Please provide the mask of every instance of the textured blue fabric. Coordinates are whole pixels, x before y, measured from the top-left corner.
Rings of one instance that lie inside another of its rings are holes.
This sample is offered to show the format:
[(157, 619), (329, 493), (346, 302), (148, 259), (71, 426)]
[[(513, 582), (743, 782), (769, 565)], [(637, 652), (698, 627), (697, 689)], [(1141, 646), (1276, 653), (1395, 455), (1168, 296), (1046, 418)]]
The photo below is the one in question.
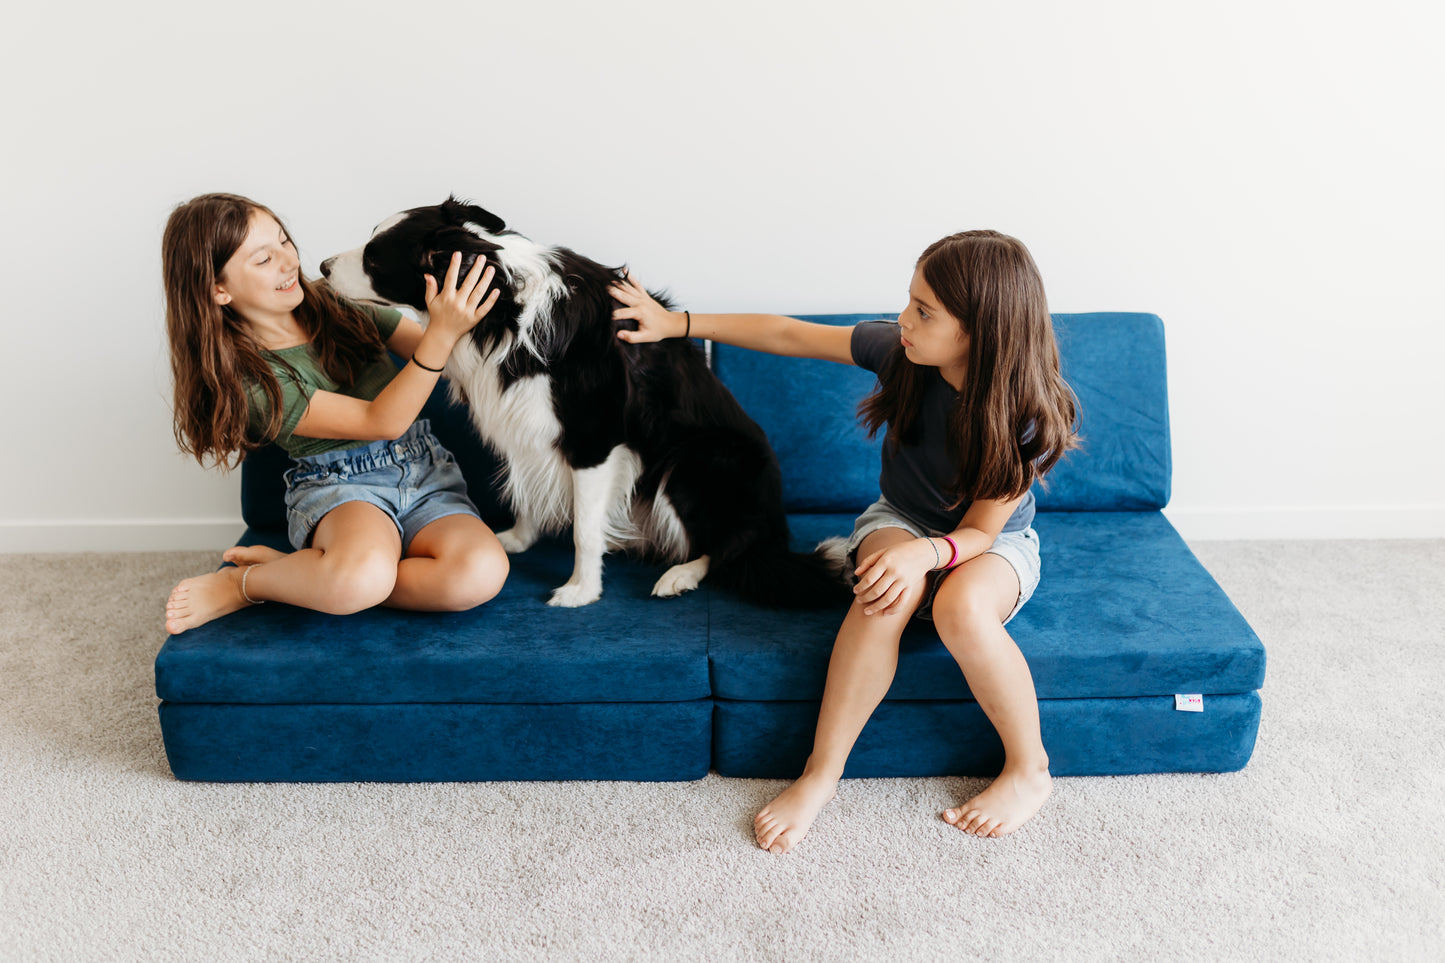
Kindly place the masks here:
[(689, 780), (703, 778), (709, 769), (712, 701), (667, 703), (528, 705), (222, 705), (161, 703), (159, 713), (167, 757), (177, 778), (206, 781), (441, 781), (582, 779)]
[[(1261, 710), (1258, 692), (1204, 697), (1204, 712), (1178, 712), (1171, 697), (1039, 700), (1042, 737), (1054, 776), (1125, 775), (1155, 772), (1225, 772), (1243, 769), (1253, 751)], [(994, 776), (1002, 769), (1003, 750), (995, 730), (976, 702), (883, 702), (870, 719), (850, 755), (845, 777), (935, 776), (942, 775)], [(735, 702), (719, 699), (714, 724), (713, 766), (722, 776), (762, 778), (796, 778), (811, 749), (818, 713), (818, 702)]]
[[(502, 506), (495, 484), (500, 466), (499, 461), (474, 432), (465, 409), (451, 404), (447, 396), (446, 382), (440, 381), (419, 416), (430, 419), (435, 436), (455, 457), (468, 483), (468, 494), (484, 520), (497, 531), (511, 525), (511, 514)], [(286, 529), (284, 472), (295, 464), (279, 446), (268, 445), (249, 453), (241, 468), (241, 516), (251, 529)]]
[[(856, 406), (875, 387), (876, 375), (856, 367), (817, 360), (780, 357), (714, 343), (712, 368), (751, 417), (764, 429), (778, 457), (782, 475), (785, 506), (789, 512), (849, 512), (856, 515), (877, 499), (882, 434), (870, 441), (856, 419)], [(803, 320), (836, 325), (881, 318), (888, 314), (803, 316)]]
[(1172, 467), (1169, 429), (1164, 331), (1162, 322), (1156, 315), (1128, 313), (1053, 314), (1063, 374), (1079, 400), (1082, 448), (1069, 453), (1045, 480), (1048, 487), (1035, 486), (1039, 511), (1140, 511), (1165, 508), (1169, 500)]
[(157, 695), (168, 701), (216, 703), (397, 703), (422, 702), (535, 703), (652, 702), (695, 700), (710, 695), (706, 660), (707, 588), (673, 599), (650, 598), (651, 587), (666, 567), (609, 557), (603, 597), (581, 610), (546, 606), (551, 589), (567, 581), (574, 558), (569, 544), (545, 540), (526, 553), (512, 557), (512, 571), (500, 595), (485, 605), (465, 613), (417, 613), (378, 608), (347, 616), (333, 616), (275, 603), (252, 607), (167, 639), (156, 658)]
[[(1083, 447), (1069, 454), (1049, 476), (1047, 490), (1036, 485), (1039, 511), (1135, 511), (1164, 508), (1169, 498), (1171, 467), (1163, 325), (1153, 314), (1098, 313), (1053, 315), (1064, 375), (1080, 400)], [(878, 495), (880, 437), (870, 441), (856, 420), (857, 405), (876, 385), (875, 375), (857, 368), (820, 361), (779, 357), (719, 344), (714, 346), (714, 370), (768, 435), (780, 459), (787, 508), (791, 512), (862, 512)], [(881, 315), (817, 315), (802, 319), (827, 324), (855, 324)]]
[[(1180, 693), (1239, 693), (1260, 688), (1266, 657), (1257, 635), (1160, 512), (1054, 513), (1040, 513), (1033, 523), (1041, 542), (1042, 580), (1034, 595), (1008, 627), (1028, 661), (1040, 699), (1147, 696)], [(771, 701), (821, 698), (831, 647), (844, 613), (831, 611), (780, 613), (756, 608), (718, 591), (710, 599), (709, 653), (714, 694), (725, 699)], [(897, 674), (887, 698), (905, 700), (970, 698), (963, 675), (928, 623), (915, 621), (904, 634)], [(852, 529), (850, 516), (790, 516), (795, 543), (800, 547)]]

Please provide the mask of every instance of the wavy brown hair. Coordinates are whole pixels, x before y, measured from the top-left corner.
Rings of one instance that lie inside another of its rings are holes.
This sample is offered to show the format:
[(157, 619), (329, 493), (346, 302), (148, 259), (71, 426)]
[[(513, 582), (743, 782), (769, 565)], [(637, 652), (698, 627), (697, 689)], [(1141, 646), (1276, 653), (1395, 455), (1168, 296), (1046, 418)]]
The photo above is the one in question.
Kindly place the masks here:
[[(959, 469), (952, 485), (953, 509), (973, 500), (1007, 499), (1021, 496), (1069, 450), (1078, 446), (1076, 397), (1061, 376), (1059, 354), (1040, 274), (1027, 248), (1018, 240), (994, 231), (968, 231), (943, 238), (926, 248), (917, 263), (928, 286), (970, 339), (965, 378), (950, 420), (948, 443)], [(887, 423), (895, 443), (917, 444), (918, 415), (930, 370), (907, 361), (901, 344), (894, 349), (880, 371), (878, 388), (859, 405), (859, 415), (871, 438)]]
[[(246, 239), (254, 213), (265, 213), (282, 223), (270, 209), (237, 194), (204, 194), (178, 206), (170, 215), (163, 234), (162, 257), (166, 319), (174, 386), (173, 428), (179, 447), (204, 465), (208, 457), (229, 470), (250, 451), (275, 439), (283, 422), (281, 387), (242, 317), (231, 307), (215, 303), (214, 286), (222, 277), (225, 265)], [(293, 313), (327, 374), (340, 386), (354, 382), (368, 363), (381, 356), (384, 347), (375, 326), (357, 306), (337, 296), (328, 286), (310, 282), (297, 270), (304, 298)], [(259, 433), (249, 431), (248, 388), (255, 384), (265, 394), (269, 416)]]

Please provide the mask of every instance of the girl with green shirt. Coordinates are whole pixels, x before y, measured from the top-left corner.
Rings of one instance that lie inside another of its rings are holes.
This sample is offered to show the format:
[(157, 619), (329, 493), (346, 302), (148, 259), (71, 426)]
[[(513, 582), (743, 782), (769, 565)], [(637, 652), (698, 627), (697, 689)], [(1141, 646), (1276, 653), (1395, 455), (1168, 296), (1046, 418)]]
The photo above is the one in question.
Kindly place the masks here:
[[(468, 609), (495, 597), (509, 571), (506, 553), (467, 497), (456, 463), (418, 416), (455, 344), (489, 312), (498, 295), (481, 258), (461, 280), (455, 256), (442, 284), (426, 277), (427, 329), (394, 311), (351, 302), (303, 278), (295, 245), (273, 212), (237, 195), (208, 193), (181, 205), (170, 216), (163, 238), (163, 271), (175, 400), (175, 432), (180, 448), (200, 461), (231, 467), (249, 451), (275, 441), (298, 462), (287, 474), (288, 535), (295, 550), (287, 554), (264, 546), (235, 546), (222, 556), (235, 566), (181, 581), (166, 602), (166, 630), (176, 634), (250, 605), (272, 600), (342, 615), (380, 604), (411, 610), (452, 611)], [(398, 371), (387, 358), (386, 349), (410, 360)]]

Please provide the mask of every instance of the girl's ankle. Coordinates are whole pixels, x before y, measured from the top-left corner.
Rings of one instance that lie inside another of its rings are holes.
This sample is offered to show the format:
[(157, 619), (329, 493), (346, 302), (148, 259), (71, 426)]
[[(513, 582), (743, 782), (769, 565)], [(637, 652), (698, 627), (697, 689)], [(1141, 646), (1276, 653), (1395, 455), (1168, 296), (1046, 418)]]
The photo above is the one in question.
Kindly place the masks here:
[(1036, 754), (1031, 754), (1019, 757), (1017, 760), (1005, 758), (1004, 770), (1011, 770), (1024, 774), (1049, 774), (1049, 757), (1041, 751)]
[(799, 778), (805, 778), (819, 780), (829, 780), (833, 782), (841, 781), (843, 766), (839, 765), (834, 767), (817, 763), (810, 757), (806, 764), (802, 774)]

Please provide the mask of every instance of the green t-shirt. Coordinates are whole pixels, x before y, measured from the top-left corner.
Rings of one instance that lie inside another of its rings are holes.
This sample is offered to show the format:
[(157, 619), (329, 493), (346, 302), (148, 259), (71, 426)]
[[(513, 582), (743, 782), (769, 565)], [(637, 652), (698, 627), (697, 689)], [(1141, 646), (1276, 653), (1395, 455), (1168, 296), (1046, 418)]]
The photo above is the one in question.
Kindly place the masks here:
[[(295, 435), (294, 431), (316, 391), (328, 391), (369, 401), (374, 399), (399, 371), (386, 353), (368, 365), (352, 385), (337, 386), (321, 365), (310, 343), (273, 351), (263, 351), (262, 356), (268, 361), (281, 389), (283, 418), (276, 443), (295, 459), (364, 444), (361, 440), (321, 439)], [(399, 325), (402, 315), (395, 309), (356, 302), (356, 306), (373, 321), (383, 342), (388, 340)], [(250, 431), (258, 434), (268, 421), (270, 412), (265, 393), (259, 385), (252, 384), (248, 389)], [(286, 364), (291, 365), (300, 381), (287, 369)]]

